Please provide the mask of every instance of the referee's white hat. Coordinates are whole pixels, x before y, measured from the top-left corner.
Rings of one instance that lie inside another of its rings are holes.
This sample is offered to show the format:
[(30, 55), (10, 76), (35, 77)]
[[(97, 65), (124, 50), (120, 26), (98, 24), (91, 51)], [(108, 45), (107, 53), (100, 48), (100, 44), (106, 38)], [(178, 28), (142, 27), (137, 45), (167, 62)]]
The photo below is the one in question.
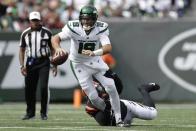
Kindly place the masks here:
[(38, 19), (36, 20), (41, 20), (41, 16), (39, 12), (35, 11), (34, 11), (30, 13), (29, 16), (29, 20)]

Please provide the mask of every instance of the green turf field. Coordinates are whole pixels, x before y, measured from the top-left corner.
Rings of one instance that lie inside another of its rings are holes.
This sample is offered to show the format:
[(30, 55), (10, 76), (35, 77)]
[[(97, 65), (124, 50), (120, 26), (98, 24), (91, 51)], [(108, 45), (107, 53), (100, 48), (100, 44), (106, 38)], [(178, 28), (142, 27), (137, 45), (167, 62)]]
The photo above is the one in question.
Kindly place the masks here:
[(127, 128), (111, 127), (104, 127), (98, 126), (96, 122), (84, 112), (84, 108), (82, 105), (81, 109), (73, 109), (72, 105), (68, 104), (50, 104), (49, 117), (48, 121), (43, 121), (39, 119), (39, 114), (40, 104), (37, 105), (37, 115), (35, 119), (26, 121), (21, 120), (22, 116), (24, 115), (25, 105), (24, 103), (5, 103), (0, 105), (0, 131), (196, 131), (196, 104), (158, 104), (157, 107), (159, 113), (157, 119), (149, 121), (134, 119), (132, 126)]

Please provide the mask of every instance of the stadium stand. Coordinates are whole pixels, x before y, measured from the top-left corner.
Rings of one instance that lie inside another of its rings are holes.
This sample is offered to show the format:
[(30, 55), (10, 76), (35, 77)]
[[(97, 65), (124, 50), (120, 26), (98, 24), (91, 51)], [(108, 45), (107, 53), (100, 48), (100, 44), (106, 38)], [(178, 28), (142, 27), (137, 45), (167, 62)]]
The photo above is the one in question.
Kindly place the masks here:
[(82, 5), (90, 4), (95, 6), (98, 9), (100, 17), (105, 18), (111, 18), (116, 17), (133, 19), (131, 18), (166, 18), (177, 19), (185, 16), (190, 13), (192, 9), (192, 4), (196, 2), (192, 0), (82, 0), (84, 1), (78, 0), (0, 0), (0, 30), (5, 32), (14, 31), (19, 32), (25, 29), (28, 25), (28, 16), (29, 12), (33, 11), (38, 11), (42, 13), (44, 24), (47, 28), (54, 29), (58, 29), (62, 28), (65, 23), (69, 20), (78, 18), (79, 10)]

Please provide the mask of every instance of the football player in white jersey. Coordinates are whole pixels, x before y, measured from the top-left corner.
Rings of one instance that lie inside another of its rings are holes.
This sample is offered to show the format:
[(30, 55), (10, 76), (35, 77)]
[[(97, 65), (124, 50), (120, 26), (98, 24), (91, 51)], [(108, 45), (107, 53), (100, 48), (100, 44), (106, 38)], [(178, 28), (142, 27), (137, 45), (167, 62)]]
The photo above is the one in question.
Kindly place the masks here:
[[(160, 89), (160, 87), (158, 84), (154, 83), (147, 83), (149, 84), (144, 84), (138, 87), (138, 89), (141, 94), (143, 98), (143, 104), (129, 100), (120, 99), (121, 107), (121, 114), (123, 122), (128, 126), (129, 125), (130, 126), (132, 122), (133, 118), (137, 118), (145, 120), (152, 120), (156, 118), (157, 116), (157, 111), (154, 103), (150, 95), (150, 92), (155, 91)], [(86, 112), (87, 113), (96, 120), (99, 125), (104, 126), (115, 126), (115, 121), (114, 117), (112, 113), (104, 112), (102, 112), (91, 104), (92, 103), (88, 100), (85, 108)], [(99, 84), (94, 87), (97, 89), (97, 90), (100, 97), (107, 103), (108, 109), (111, 108), (109, 98), (107, 94), (102, 87)], [(122, 88), (121, 86), (117, 85), (115, 86), (118, 88)]]
[(84, 6), (80, 12), (79, 20), (69, 21), (63, 28), (61, 32), (55, 35), (52, 39), (52, 45), (55, 51), (55, 55), (61, 55), (63, 50), (60, 46), (60, 41), (67, 39), (71, 39), (71, 42), (69, 58), (71, 62), (71, 66), (74, 73), (82, 89), (88, 97), (93, 105), (97, 108), (102, 111), (106, 111), (106, 105), (104, 101), (99, 97), (95, 88), (93, 84), (93, 77), (97, 80), (102, 84), (106, 91), (109, 95), (111, 103), (112, 108), (114, 112), (115, 117), (116, 125), (121, 127), (126, 126), (122, 121), (121, 117), (120, 104), (119, 96), (116, 89), (113, 79), (104, 76), (105, 73), (109, 68), (106, 63), (103, 62), (101, 55), (111, 52), (112, 48), (108, 35), (109, 35), (108, 24), (104, 22), (97, 21), (98, 13), (95, 7), (91, 6)]

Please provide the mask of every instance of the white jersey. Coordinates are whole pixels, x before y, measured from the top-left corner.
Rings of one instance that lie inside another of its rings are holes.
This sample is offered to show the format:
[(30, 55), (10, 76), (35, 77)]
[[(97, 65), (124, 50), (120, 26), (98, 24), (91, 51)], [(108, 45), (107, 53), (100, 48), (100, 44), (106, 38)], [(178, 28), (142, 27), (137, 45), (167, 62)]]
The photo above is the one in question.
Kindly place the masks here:
[(108, 24), (104, 22), (98, 21), (95, 24), (95, 26), (93, 30), (87, 35), (82, 27), (79, 20), (75, 20), (73, 21), (69, 21), (68, 24), (63, 27), (62, 32), (61, 32), (58, 34), (61, 40), (69, 39), (70, 37), (71, 41), (70, 52), (69, 59), (75, 62), (87, 62), (97, 58), (101, 56), (87, 56), (82, 54), (82, 50), (84, 49), (93, 51), (99, 49), (101, 45), (102, 46), (108, 44), (110, 44), (109, 35)]

